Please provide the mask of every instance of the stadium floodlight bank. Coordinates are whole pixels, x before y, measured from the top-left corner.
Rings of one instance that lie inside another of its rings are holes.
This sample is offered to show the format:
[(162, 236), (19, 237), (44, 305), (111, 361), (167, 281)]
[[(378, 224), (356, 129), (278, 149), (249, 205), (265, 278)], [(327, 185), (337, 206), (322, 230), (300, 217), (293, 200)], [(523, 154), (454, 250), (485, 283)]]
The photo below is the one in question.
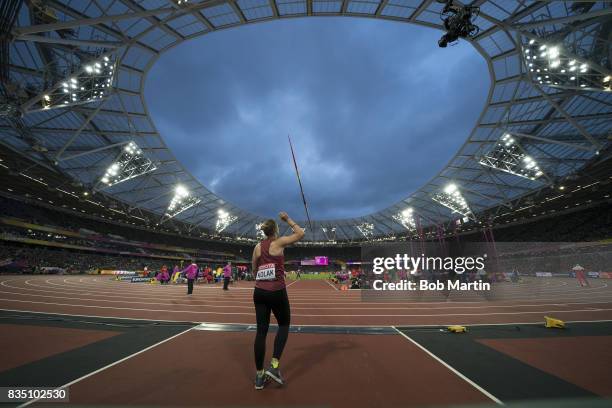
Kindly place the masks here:
[(368, 223), (366, 222), (355, 226), (360, 233), (366, 238), (370, 238), (373, 237), (374, 233), (374, 224)]
[(165, 215), (166, 219), (174, 218), (174, 217), (200, 203), (201, 199), (195, 196), (191, 196), (189, 191), (183, 185), (178, 185), (175, 189), (175, 193), (166, 211)]
[(479, 161), (481, 165), (505, 172), (521, 177), (534, 180), (544, 175), (536, 160), (527, 154), (515, 137), (510, 134), (504, 134), (500, 139), (493, 147), (489, 153), (481, 157)]
[(105, 173), (99, 181), (105, 187), (109, 187), (123, 182), (156, 170), (157, 166), (148, 158), (144, 155), (142, 151), (136, 143), (132, 141), (124, 146), (121, 152), (111, 165), (107, 169)]
[(336, 227), (328, 227), (322, 226), (321, 228), (325, 237), (330, 243), (335, 242), (336, 242)]
[(410, 232), (415, 232), (417, 228), (416, 227), (416, 223), (414, 217), (414, 213), (413, 208), (409, 207), (391, 217), (403, 226)]
[(226, 229), (228, 226), (235, 222), (238, 218), (237, 216), (233, 215), (222, 209), (218, 209), (218, 216), (215, 227), (216, 232), (219, 233)]
[(564, 55), (564, 49), (562, 45), (547, 44), (536, 40), (532, 39), (524, 39), (523, 50), (524, 62), (533, 81), (540, 84), (561, 89), (574, 89), (596, 91), (611, 91), (611, 76), (599, 71), (584, 60), (579, 61), (574, 57)]
[(265, 234), (261, 228), (262, 228), (263, 222), (259, 223), (255, 223), (256, 237), (259, 239), (265, 239)]
[(61, 84), (43, 95), (41, 101), (42, 109), (45, 110), (86, 104), (98, 101), (109, 95), (113, 86), (115, 67), (115, 61), (108, 56), (104, 56), (98, 60), (85, 64), (74, 74), (65, 79)]
[(452, 183), (446, 186), (443, 191), (435, 194), (431, 197), (434, 201), (448, 208), (453, 212), (456, 212), (469, 219), (475, 220), (475, 217), (471, 209), (456, 184)]

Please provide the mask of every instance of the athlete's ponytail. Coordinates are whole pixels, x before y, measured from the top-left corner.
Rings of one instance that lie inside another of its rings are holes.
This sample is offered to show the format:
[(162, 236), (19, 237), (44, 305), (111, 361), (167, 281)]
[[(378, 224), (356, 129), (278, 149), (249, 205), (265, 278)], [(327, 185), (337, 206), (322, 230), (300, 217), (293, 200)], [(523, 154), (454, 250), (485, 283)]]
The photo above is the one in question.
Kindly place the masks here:
[(268, 238), (270, 238), (277, 234), (278, 234), (278, 227), (276, 222), (272, 219), (268, 219), (262, 224), (261, 225), (261, 229)]

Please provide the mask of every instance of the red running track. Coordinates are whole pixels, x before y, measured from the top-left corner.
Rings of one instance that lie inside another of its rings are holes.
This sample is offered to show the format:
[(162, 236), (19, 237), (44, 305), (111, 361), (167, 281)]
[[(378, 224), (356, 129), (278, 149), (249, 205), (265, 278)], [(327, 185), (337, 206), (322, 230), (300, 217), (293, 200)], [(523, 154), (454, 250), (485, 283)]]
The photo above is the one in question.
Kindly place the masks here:
[[(425, 296), (412, 293), (393, 294), (370, 300), (360, 290), (340, 291), (327, 281), (311, 280), (291, 281), (288, 286), (292, 312), (292, 325), (397, 325), (493, 324), (498, 323), (530, 323), (542, 321), (544, 315), (552, 315), (567, 321), (612, 320), (612, 286), (605, 280), (591, 280), (591, 287), (581, 288), (574, 279), (554, 278), (535, 278), (519, 284), (502, 283), (497, 285), (496, 290), (503, 289), (502, 300), (486, 300), (482, 295), (472, 294), (461, 296), (456, 291), (447, 299), (441, 296)], [(117, 281), (105, 276), (80, 276), (33, 275), (29, 276), (0, 276), (0, 309), (91, 316), (179, 321), (230, 323), (255, 323), (252, 302), (252, 282), (240, 282), (231, 286), (231, 290), (224, 293), (219, 285), (196, 284), (193, 296), (186, 296), (186, 285), (171, 285), (165, 286)]]

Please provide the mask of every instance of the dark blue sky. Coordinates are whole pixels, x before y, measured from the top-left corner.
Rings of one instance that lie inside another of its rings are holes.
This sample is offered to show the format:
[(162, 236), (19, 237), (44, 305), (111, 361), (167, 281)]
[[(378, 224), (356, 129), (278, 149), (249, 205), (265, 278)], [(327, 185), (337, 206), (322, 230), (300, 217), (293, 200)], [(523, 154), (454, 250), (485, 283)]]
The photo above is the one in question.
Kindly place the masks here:
[(284, 209), (298, 219), (303, 218), (303, 210), (286, 135), (291, 133), (312, 219), (325, 219), (361, 216), (384, 208), (407, 196), (436, 174), (450, 159), (467, 137), (484, 105), (489, 85), (489, 78), (485, 60), (465, 41), (444, 50), (436, 45), (441, 32), (412, 25), (367, 19), (330, 17), (295, 19), (258, 24), (214, 33), (182, 44), (163, 55), (149, 73), (146, 88), (146, 101), (157, 128), (178, 159), (206, 186), (223, 198), (247, 210), (268, 217)]

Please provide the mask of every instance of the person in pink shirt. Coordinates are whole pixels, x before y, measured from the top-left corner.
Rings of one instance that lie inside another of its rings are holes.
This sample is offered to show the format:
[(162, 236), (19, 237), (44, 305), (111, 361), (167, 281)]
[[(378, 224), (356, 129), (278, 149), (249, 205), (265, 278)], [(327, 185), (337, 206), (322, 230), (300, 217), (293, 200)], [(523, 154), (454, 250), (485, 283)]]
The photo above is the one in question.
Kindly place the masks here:
[(183, 273), (184, 273), (188, 283), (188, 290), (187, 294), (190, 295), (193, 293), (193, 288), (194, 280), (196, 279), (198, 271), (198, 267), (194, 260), (192, 260), (190, 265), (185, 268), (182, 272)]
[(229, 290), (228, 286), (231, 278), (232, 273), (232, 269), (231, 262), (229, 262), (223, 267), (224, 283), (223, 290)]

